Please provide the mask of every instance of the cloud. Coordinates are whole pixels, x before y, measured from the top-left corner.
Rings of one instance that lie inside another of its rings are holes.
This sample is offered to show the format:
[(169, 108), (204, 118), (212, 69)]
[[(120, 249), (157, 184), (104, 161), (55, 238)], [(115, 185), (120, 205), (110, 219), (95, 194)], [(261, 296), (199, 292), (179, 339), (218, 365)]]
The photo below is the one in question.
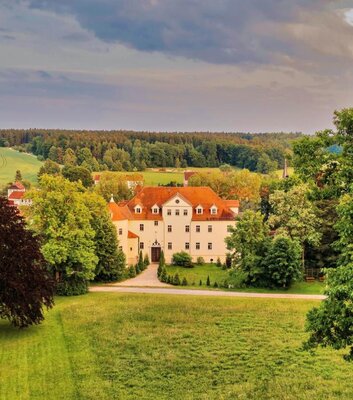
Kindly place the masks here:
[[(73, 15), (83, 28), (91, 32), (102, 41), (109, 43), (117, 42), (138, 50), (148, 52), (159, 52), (171, 55), (195, 59), (217, 64), (290, 64), (297, 57), (310, 64), (322, 56), (322, 49), (328, 47), (324, 56), (328, 58), (337, 56), (337, 51), (334, 47), (334, 41), (338, 44), (340, 56), (344, 53), (344, 58), (353, 59), (353, 51), (349, 42), (352, 41), (353, 29), (347, 22), (342, 10), (346, 11), (349, 4), (353, 5), (353, 1), (313, 0), (217, 0), (84, 0), (29, 0), (30, 6), (36, 9), (49, 10), (63, 14)], [(321, 40), (323, 37), (328, 40), (324, 46)], [(329, 38), (334, 28), (334, 39)]]

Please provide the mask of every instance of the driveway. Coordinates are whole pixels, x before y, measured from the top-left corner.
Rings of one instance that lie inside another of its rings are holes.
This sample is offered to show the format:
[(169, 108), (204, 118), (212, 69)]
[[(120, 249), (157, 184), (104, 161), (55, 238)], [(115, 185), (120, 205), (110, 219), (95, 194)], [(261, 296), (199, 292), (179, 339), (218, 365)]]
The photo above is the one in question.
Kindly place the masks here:
[(129, 279), (125, 281), (116, 283), (109, 286), (118, 287), (161, 287), (171, 287), (171, 285), (166, 284), (159, 281), (157, 274), (158, 264), (150, 264), (147, 269), (134, 278)]

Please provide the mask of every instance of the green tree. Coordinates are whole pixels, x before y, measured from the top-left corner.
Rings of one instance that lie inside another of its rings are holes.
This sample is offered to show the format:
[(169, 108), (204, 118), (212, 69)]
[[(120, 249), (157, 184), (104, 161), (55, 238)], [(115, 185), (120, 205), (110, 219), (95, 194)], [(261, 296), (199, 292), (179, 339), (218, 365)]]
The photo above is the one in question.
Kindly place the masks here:
[(160, 273), (161, 275), (163, 269), (166, 265), (165, 260), (164, 252), (162, 249), (160, 256), (159, 263), (157, 271), (157, 275), (160, 276)]
[(301, 258), (301, 246), (297, 241), (285, 236), (276, 236), (269, 244), (266, 254), (262, 262), (264, 266), (266, 276), (268, 279), (270, 284), (276, 287), (288, 288), (292, 283), (302, 277)]
[(42, 322), (44, 318), (43, 307), (48, 309), (53, 306), (54, 282), (46, 270), (44, 260), (40, 250), (40, 242), (27, 228), (23, 218), (19, 214), (16, 208), (9, 205), (7, 199), (0, 197), (0, 318), (7, 318), (14, 326), (25, 327)]
[(270, 202), (272, 209), (272, 213), (268, 221), (271, 227), (276, 229), (277, 233), (283, 233), (289, 235), (290, 238), (298, 240), (302, 247), (302, 264), (304, 268), (305, 254), (305, 243), (315, 246), (319, 245), (321, 237), (319, 229), (321, 223), (314, 205), (308, 198), (308, 188), (304, 185), (299, 185), (287, 191), (275, 191), (270, 197)]
[(150, 262), (148, 254), (146, 253), (144, 257), (144, 263), (146, 269), (150, 264)]
[(264, 218), (259, 211), (258, 213), (247, 209), (243, 214), (242, 218), (237, 221), (236, 226), (230, 229), (230, 236), (226, 238), (227, 249), (231, 252), (232, 263), (235, 268), (243, 273), (243, 275), (247, 284), (256, 285), (261, 285), (264, 274), (264, 271), (262, 263), (264, 252), (267, 247), (267, 242), (269, 240), (269, 229), (268, 224), (264, 222)]
[(75, 153), (71, 148), (67, 148), (65, 151), (65, 152), (63, 160), (64, 165), (69, 167), (76, 166), (77, 162), (77, 158)]
[(91, 214), (84, 200), (84, 187), (79, 183), (71, 182), (60, 176), (43, 175), (40, 180), (40, 190), (32, 190), (28, 195), (33, 201), (33, 205), (25, 210), (31, 228), (43, 239), (42, 252), (49, 266), (59, 285), (64, 282), (66, 288), (80, 280), (83, 284), (81, 291), (87, 290), (87, 281), (93, 279), (95, 275), (95, 270), (99, 260), (95, 253), (95, 232), (91, 225)]
[(141, 250), (139, 252), (138, 262), (138, 266), (141, 272), (142, 271), (145, 269), (144, 259), (143, 258), (143, 254)]
[(22, 180), (22, 175), (20, 170), (16, 170), (15, 179), (16, 182), (21, 182)]
[(128, 187), (126, 182), (120, 178), (115, 174), (110, 172), (104, 172), (101, 176), (99, 183), (95, 186), (94, 190), (108, 201), (110, 200), (112, 195), (115, 201), (119, 201), (129, 199), (132, 197), (132, 192)]
[(95, 271), (95, 281), (118, 281), (122, 279), (125, 271), (125, 266), (126, 262), (124, 254), (119, 248), (119, 246), (116, 229), (110, 218), (104, 199), (95, 193), (87, 192), (83, 194), (83, 200), (90, 212), (91, 218), (90, 224), (95, 233), (94, 241), (95, 247), (95, 253), (98, 258), (98, 262)]
[(94, 182), (91, 174), (89, 170), (88, 169), (81, 166), (65, 166), (62, 170), (62, 174), (64, 177), (72, 182), (76, 182), (81, 181), (82, 184), (87, 188), (93, 186)]
[(55, 162), (51, 160), (47, 159), (41, 167), (38, 173), (38, 178), (45, 174), (48, 175), (59, 175), (61, 172), (60, 165)]

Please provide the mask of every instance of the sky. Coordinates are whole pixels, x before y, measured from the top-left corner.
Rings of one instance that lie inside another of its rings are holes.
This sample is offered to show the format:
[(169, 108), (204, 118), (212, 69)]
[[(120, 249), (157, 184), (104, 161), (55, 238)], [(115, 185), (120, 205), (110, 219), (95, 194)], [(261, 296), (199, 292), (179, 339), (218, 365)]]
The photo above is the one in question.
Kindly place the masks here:
[(309, 133), (332, 127), (333, 110), (353, 106), (353, 0), (81, 0), (0, 0), (0, 128), (127, 129), (157, 131), (300, 132)]

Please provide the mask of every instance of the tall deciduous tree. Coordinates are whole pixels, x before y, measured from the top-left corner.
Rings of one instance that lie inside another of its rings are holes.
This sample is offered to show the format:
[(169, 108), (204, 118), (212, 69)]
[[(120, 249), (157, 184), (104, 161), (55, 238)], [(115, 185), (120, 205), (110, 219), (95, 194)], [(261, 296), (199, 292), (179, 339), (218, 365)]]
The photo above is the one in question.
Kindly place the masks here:
[(122, 180), (117, 174), (109, 172), (104, 172), (101, 176), (99, 183), (95, 186), (94, 190), (100, 195), (107, 201), (110, 201), (112, 194), (115, 201), (118, 201), (128, 199), (132, 197), (132, 192), (128, 187), (126, 181)]
[(94, 278), (98, 259), (95, 253), (95, 245), (94, 241), (95, 233), (90, 224), (91, 216), (90, 211), (84, 201), (84, 187), (79, 183), (71, 182), (60, 176), (43, 175), (40, 180), (40, 190), (33, 190), (28, 195), (33, 201), (33, 205), (25, 210), (31, 227), (43, 240), (42, 252), (56, 279), (60, 283), (73, 282), (81, 287), (80, 292), (87, 290), (86, 282)]
[(87, 188), (93, 186), (94, 182), (91, 174), (89, 170), (88, 169), (81, 166), (66, 166), (62, 169), (62, 173), (65, 178), (73, 182), (76, 182), (81, 181), (82, 184)]
[(6, 318), (10, 320), (14, 326), (25, 327), (34, 324), (38, 324), (44, 319), (43, 308), (51, 308), (54, 304), (53, 300), (54, 282), (50, 275), (45, 268), (45, 263), (41, 253), (39, 240), (27, 229), (23, 219), (19, 214), (16, 208), (10, 206), (5, 198), (0, 197), (0, 318)]
[(45, 161), (45, 162), (41, 167), (38, 173), (38, 174), (39, 179), (41, 176), (45, 174), (50, 175), (59, 175), (61, 172), (59, 164), (49, 159)]

